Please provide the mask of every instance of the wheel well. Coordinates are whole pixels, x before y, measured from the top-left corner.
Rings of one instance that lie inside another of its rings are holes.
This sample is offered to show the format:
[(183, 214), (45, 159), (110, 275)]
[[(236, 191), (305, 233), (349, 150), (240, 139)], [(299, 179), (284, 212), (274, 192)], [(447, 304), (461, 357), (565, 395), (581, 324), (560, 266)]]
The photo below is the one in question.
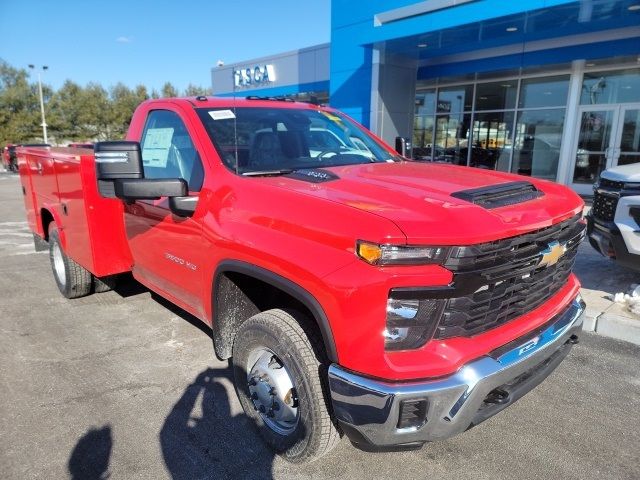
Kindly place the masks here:
[(43, 237), (45, 241), (49, 241), (49, 234), (48, 232), (49, 224), (54, 221), (53, 215), (46, 209), (42, 208), (44, 209), (41, 209), (41, 221), (43, 229), (43, 232), (44, 236)]
[(217, 274), (213, 294), (214, 317), (213, 322), (213, 338), (216, 355), (221, 359), (231, 358), (234, 338), (241, 324), (250, 317), (260, 312), (275, 308), (295, 310), (315, 321), (310, 323), (317, 329), (323, 339), (325, 349), (330, 360), (337, 361), (333, 339), (328, 329), (328, 323), (324, 314), (317, 311), (319, 307), (314, 299), (311, 305), (308, 299), (292, 293), (287, 286), (275, 285), (272, 279), (262, 279), (247, 273), (235, 271), (224, 271)]

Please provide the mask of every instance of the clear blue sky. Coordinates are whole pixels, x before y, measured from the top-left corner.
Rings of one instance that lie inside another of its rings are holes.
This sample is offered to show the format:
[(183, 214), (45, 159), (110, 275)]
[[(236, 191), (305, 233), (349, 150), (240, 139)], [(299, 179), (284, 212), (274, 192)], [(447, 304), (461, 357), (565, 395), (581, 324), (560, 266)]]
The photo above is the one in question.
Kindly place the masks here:
[(121, 81), (130, 87), (139, 84), (158, 89), (168, 80), (181, 90), (190, 83), (210, 87), (210, 70), (220, 58), (227, 64), (326, 42), (330, 40), (330, 0), (316, 0), (309, 2), (298, 0), (199, 0), (105, 0), (0, 0), (0, 57), (13, 66), (25, 68), (30, 64), (50, 66), (42, 80), (57, 89), (67, 78), (83, 85), (93, 80), (107, 87)]

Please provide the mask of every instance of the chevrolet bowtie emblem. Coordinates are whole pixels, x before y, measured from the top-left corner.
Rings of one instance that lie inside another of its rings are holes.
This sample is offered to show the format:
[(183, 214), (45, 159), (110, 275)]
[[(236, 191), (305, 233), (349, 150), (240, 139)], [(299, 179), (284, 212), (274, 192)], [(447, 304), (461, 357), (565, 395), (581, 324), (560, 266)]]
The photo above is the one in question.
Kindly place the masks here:
[(539, 260), (538, 266), (543, 267), (547, 267), (556, 264), (561, 257), (566, 253), (567, 249), (565, 244), (561, 244), (557, 241), (552, 241), (554, 242), (549, 243), (546, 249), (541, 252), (540, 262)]

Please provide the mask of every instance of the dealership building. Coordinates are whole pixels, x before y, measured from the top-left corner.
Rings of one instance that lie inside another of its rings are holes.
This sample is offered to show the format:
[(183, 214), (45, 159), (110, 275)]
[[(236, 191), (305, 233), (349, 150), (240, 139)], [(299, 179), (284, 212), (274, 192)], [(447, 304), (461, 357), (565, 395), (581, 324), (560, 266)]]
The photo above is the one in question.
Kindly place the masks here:
[(640, 0), (532, 0), (522, 1), (486, 0), (431, 0), (423, 1), (383, 0), (364, 2), (332, 0), (330, 43), (212, 68), (213, 95), (238, 96), (285, 96), (301, 100), (326, 103), (347, 113), (393, 145), (398, 135), (411, 141), (413, 158), (424, 161), (438, 161), (506, 171), (558, 181), (586, 194), (601, 171), (607, 167), (640, 162)]

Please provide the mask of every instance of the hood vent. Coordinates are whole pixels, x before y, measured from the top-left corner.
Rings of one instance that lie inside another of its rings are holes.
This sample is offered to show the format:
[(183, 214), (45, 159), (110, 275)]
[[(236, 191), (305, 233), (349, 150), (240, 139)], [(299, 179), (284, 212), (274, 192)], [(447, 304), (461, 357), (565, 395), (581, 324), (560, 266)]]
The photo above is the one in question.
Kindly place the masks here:
[(312, 183), (322, 183), (330, 181), (340, 179), (337, 175), (330, 171), (321, 169), (298, 169), (287, 175), (288, 177)]
[(545, 194), (536, 188), (533, 184), (525, 181), (521, 181), (495, 185), (473, 189), (460, 191), (452, 193), (451, 196), (483, 207), (487, 209), (497, 208), (521, 203), (541, 197)]

